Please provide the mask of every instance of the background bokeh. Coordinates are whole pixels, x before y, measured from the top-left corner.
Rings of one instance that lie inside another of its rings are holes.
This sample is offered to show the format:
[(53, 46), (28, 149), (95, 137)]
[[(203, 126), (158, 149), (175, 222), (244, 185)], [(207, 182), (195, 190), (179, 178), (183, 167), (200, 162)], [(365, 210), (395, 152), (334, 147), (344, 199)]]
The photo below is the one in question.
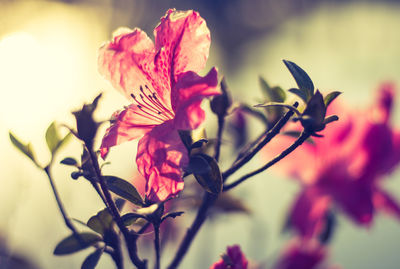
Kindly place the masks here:
[[(197, 10), (206, 19), (213, 40), (207, 69), (215, 65), (226, 78), (234, 97), (250, 104), (258, 102), (260, 95), (257, 76), (262, 75), (273, 85), (280, 85), (285, 88), (294, 87), (294, 81), (280, 60), (285, 59), (294, 61), (307, 71), (319, 89), (323, 91), (339, 90), (345, 93), (340, 97), (352, 106), (364, 106), (372, 102), (373, 94), (380, 83), (389, 80), (400, 86), (400, 1), (247, 0), (163, 1), (118, 0), (10, 1), (0, 0), (0, 9), (0, 249), (6, 246), (10, 253), (21, 255), (40, 268), (78, 268), (89, 250), (70, 256), (56, 257), (52, 255), (55, 244), (69, 233), (58, 211), (46, 176), (10, 145), (8, 134), (9, 129), (24, 141), (31, 141), (39, 160), (45, 163), (49, 157), (44, 140), (45, 129), (54, 120), (71, 125), (74, 121), (70, 112), (93, 99), (99, 92), (104, 91), (97, 117), (101, 120), (107, 119), (111, 113), (127, 103), (97, 72), (97, 50), (104, 41), (109, 40), (113, 31), (120, 26), (143, 28), (151, 37), (153, 29), (168, 8)], [(227, 245), (240, 244), (249, 258), (260, 263), (270, 264), (289, 237), (281, 233), (287, 209), (298, 191), (298, 185), (267, 171), (236, 189), (235, 194), (243, 198), (252, 211), (251, 215), (225, 215), (214, 219), (204, 226), (181, 268), (206, 268), (216, 261)], [(345, 218), (339, 217), (338, 230), (331, 244), (330, 261), (350, 269), (398, 269), (400, 262), (400, 225), (398, 221), (380, 214), (369, 230), (356, 227)], [(70, 168), (55, 165), (54, 170), (57, 185), (70, 216), (85, 221), (103, 207), (85, 180), (74, 181), (69, 178)], [(111, 151), (109, 160), (113, 163), (106, 171), (129, 179), (134, 173), (135, 142), (130, 142)], [(384, 186), (400, 199), (399, 173), (395, 172)], [(59, 158), (67, 156), (79, 157), (79, 143), (73, 142), (59, 154)], [(113, 264), (107, 256), (100, 261), (99, 268), (112, 268)], [(167, 264), (175, 247), (170, 247), (164, 254), (163, 263)], [(400, 108), (395, 108), (394, 124), (399, 121)], [(257, 167), (261, 160), (254, 160), (247, 168)], [(251, 133), (256, 134), (261, 131), (256, 123)], [(209, 137), (215, 135), (215, 130), (208, 128)], [(183, 223), (189, 223), (191, 217), (189, 213)]]

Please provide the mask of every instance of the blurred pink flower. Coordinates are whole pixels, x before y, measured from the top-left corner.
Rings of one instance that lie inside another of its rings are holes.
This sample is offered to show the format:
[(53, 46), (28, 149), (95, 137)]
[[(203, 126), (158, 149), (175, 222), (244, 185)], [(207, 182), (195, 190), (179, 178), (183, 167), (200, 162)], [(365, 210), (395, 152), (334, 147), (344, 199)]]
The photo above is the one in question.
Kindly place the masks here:
[(323, 264), (327, 256), (327, 252), (326, 248), (321, 245), (318, 241), (314, 240), (299, 240), (298, 238), (291, 241), (284, 251), (276, 264), (275, 263), (274, 269), (336, 269), (340, 268), (336, 266), (327, 266)]
[(133, 103), (121, 111), (114, 114), (112, 124), (107, 130), (101, 145), (101, 154), (104, 159), (110, 147), (131, 140), (140, 138), (136, 160), (139, 171), (146, 179), (146, 193), (150, 201), (162, 201), (176, 194), (183, 189), (183, 182), (180, 169), (188, 163), (187, 151), (180, 138), (177, 130), (189, 130), (197, 128), (205, 119), (205, 114), (200, 106), (203, 98), (219, 94), (217, 72), (214, 67), (204, 78), (195, 73), (204, 68), (208, 55), (210, 43), (210, 34), (205, 22), (197, 12), (168, 10), (158, 26), (154, 29), (155, 45), (144, 32), (137, 28), (133, 30), (121, 29), (115, 35), (112, 41), (106, 44), (100, 49), (99, 58), (99, 67), (100, 73), (110, 80), (113, 86), (124, 94)]
[(227, 247), (227, 253), (222, 255), (222, 258), (211, 266), (210, 269), (246, 269), (248, 265), (248, 262), (246, 258), (238, 245), (234, 245), (234, 246)]
[[(371, 224), (375, 211), (381, 209), (400, 218), (400, 208), (398, 203), (385, 191), (380, 186), (380, 179), (386, 174), (390, 173), (400, 161), (400, 131), (392, 128), (389, 122), (394, 94), (394, 86), (388, 83), (381, 86), (375, 104), (368, 109), (361, 111), (352, 111), (336, 103), (332, 104), (328, 111), (339, 116), (339, 121), (326, 127), (322, 134), (323, 138), (314, 138), (314, 143), (306, 143), (276, 165), (279, 170), (296, 178), (302, 183), (303, 189), (297, 199), (291, 211), (290, 218), (290, 224), (303, 236), (310, 237), (321, 232), (325, 224), (325, 217), (328, 211), (334, 204), (338, 206), (357, 224), (367, 226)], [(293, 142), (293, 138), (281, 136), (264, 149), (265, 156), (270, 157), (281, 151)]]

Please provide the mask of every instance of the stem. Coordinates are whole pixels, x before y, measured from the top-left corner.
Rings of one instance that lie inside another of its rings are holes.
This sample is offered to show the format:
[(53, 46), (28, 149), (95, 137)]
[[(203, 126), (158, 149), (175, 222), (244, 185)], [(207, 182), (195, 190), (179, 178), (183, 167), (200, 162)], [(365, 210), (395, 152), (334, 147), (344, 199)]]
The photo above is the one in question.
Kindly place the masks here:
[(188, 252), (190, 246), (197, 233), (206, 219), (208, 210), (214, 203), (218, 197), (218, 195), (213, 194), (206, 192), (204, 195), (202, 203), (193, 222), (191, 226), (187, 231), (183, 240), (180, 245), (178, 250), (173, 260), (167, 269), (173, 269), (177, 268), (187, 252)]
[(102, 191), (106, 200), (109, 210), (112, 215), (114, 220), (122, 233), (125, 239), (127, 245), (128, 251), (130, 258), (134, 265), (136, 265), (138, 269), (146, 268), (146, 261), (142, 261), (137, 255), (137, 249), (136, 242), (137, 236), (130, 233), (128, 229), (125, 226), (123, 222), (116, 206), (113, 200), (103, 177), (102, 177), (96, 154), (95, 154), (91, 148), (87, 146), (88, 151), (97, 177)]
[[(283, 126), (288, 122), (290, 118), (294, 113), (292, 110), (289, 110), (266, 134), (265, 133), (265, 137), (255, 148), (242, 158), (237, 161), (226, 171), (222, 173), (223, 180), (226, 181), (227, 178), (234, 173), (255, 156), (266, 144), (270, 142), (272, 138), (276, 136), (280, 131)], [(297, 102), (292, 106), (296, 107), (299, 106)]]
[(222, 135), (224, 127), (225, 120), (224, 116), (218, 116), (218, 129), (217, 138), (217, 142), (215, 146), (215, 160), (218, 162), (220, 154), (220, 151), (222, 139)]
[(42, 169), (44, 170), (49, 180), (53, 193), (57, 203), (59, 209), (61, 213), (63, 218), (66, 225), (73, 233), (78, 239), (79, 240), (81, 240), (75, 227), (70, 220), (65, 210), (62, 202), (59, 196), (59, 194), (53, 180), (50, 170), (50, 166), (46, 166), (46, 167)]
[(160, 227), (159, 223), (153, 223), (154, 230), (155, 234), (154, 244), (156, 257), (155, 267), (153, 268), (157, 269), (160, 269), (160, 242), (159, 231), (160, 233), (159, 227)]
[(269, 162), (260, 168), (254, 171), (243, 176), (237, 180), (230, 184), (224, 186), (223, 191), (227, 191), (233, 188), (247, 179), (255, 175), (264, 171), (285, 157), (293, 151), (299, 146), (312, 135), (308, 132), (303, 131), (296, 141), (290, 146), (277, 156)]

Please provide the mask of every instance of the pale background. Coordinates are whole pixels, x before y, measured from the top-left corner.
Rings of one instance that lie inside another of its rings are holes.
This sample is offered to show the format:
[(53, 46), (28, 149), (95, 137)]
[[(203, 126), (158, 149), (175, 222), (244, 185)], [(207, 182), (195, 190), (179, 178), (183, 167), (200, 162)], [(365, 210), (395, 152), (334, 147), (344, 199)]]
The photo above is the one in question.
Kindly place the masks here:
[[(97, 115), (98, 119), (107, 119), (113, 111), (128, 103), (97, 72), (97, 49), (118, 26), (141, 27), (152, 37), (152, 31), (167, 8), (196, 9), (206, 19), (213, 39), (208, 67), (216, 65), (226, 78), (235, 98), (254, 104), (260, 95), (257, 76), (262, 75), (271, 83), (288, 88), (294, 86), (294, 82), (282, 63), (282, 59), (293, 60), (309, 73), (317, 87), (323, 91), (339, 90), (344, 92), (342, 100), (355, 106), (364, 106), (372, 102), (373, 93), (381, 82), (389, 80), (400, 84), (400, 4), (395, 1), (243, 1), (58, 1), (2, 1), (0, 6), (0, 237), (4, 238), (12, 252), (21, 254), (41, 268), (79, 268), (89, 249), (70, 256), (56, 257), (51, 254), (57, 242), (69, 233), (57, 209), (46, 176), (11, 146), (7, 133), (11, 130), (24, 141), (31, 141), (39, 159), (44, 163), (49, 159), (44, 139), (45, 128), (54, 120), (70, 124), (74, 123), (70, 112), (93, 99), (101, 90), (105, 93)], [(298, 190), (298, 186), (291, 181), (266, 172), (235, 189), (235, 195), (243, 197), (253, 213), (250, 217), (242, 215), (225, 215), (204, 226), (181, 268), (208, 268), (230, 244), (240, 244), (249, 259), (270, 265), (289, 237), (280, 233), (287, 209)], [(354, 226), (347, 218), (339, 217), (339, 230), (332, 240), (329, 262), (351, 269), (397, 269), (400, 263), (400, 222), (379, 214), (371, 228), (365, 229)], [(54, 170), (57, 184), (66, 208), (71, 216), (85, 221), (103, 207), (85, 180), (72, 181), (69, 176), (72, 169), (56, 164)], [(128, 179), (134, 172), (135, 141), (116, 148), (109, 154), (112, 165), (107, 171)], [(399, 173), (395, 173), (384, 187), (400, 199)], [(79, 157), (79, 143), (73, 142), (59, 154), (59, 159), (66, 156)], [(98, 268), (109, 268), (113, 266), (110, 258), (105, 256), (101, 260)], [(168, 264), (175, 247), (171, 246), (163, 256), (163, 263)], [(258, 167), (261, 160), (255, 160), (248, 167)], [(183, 222), (189, 223), (191, 215), (187, 213)], [(399, 120), (400, 109), (396, 108), (395, 119)], [(210, 137), (216, 131), (209, 128)], [(254, 126), (253, 134), (260, 131)]]

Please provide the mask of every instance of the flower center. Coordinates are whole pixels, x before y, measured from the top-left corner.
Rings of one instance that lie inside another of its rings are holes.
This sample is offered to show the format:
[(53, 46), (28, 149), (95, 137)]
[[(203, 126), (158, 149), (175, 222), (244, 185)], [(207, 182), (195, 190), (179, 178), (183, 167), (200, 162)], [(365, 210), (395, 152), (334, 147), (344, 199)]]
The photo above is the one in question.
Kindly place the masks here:
[(131, 96), (135, 102), (137, 107), (143, 113), (137, 113), (142, 116), (163, 122), (174, 118), (174, 113), (164, 105), (162, 101), (158, 96), (156, 92), (151, 90), (146, 84), (145, 87), (140, 86), (140, 93), (138, 97), (132, 93)]

